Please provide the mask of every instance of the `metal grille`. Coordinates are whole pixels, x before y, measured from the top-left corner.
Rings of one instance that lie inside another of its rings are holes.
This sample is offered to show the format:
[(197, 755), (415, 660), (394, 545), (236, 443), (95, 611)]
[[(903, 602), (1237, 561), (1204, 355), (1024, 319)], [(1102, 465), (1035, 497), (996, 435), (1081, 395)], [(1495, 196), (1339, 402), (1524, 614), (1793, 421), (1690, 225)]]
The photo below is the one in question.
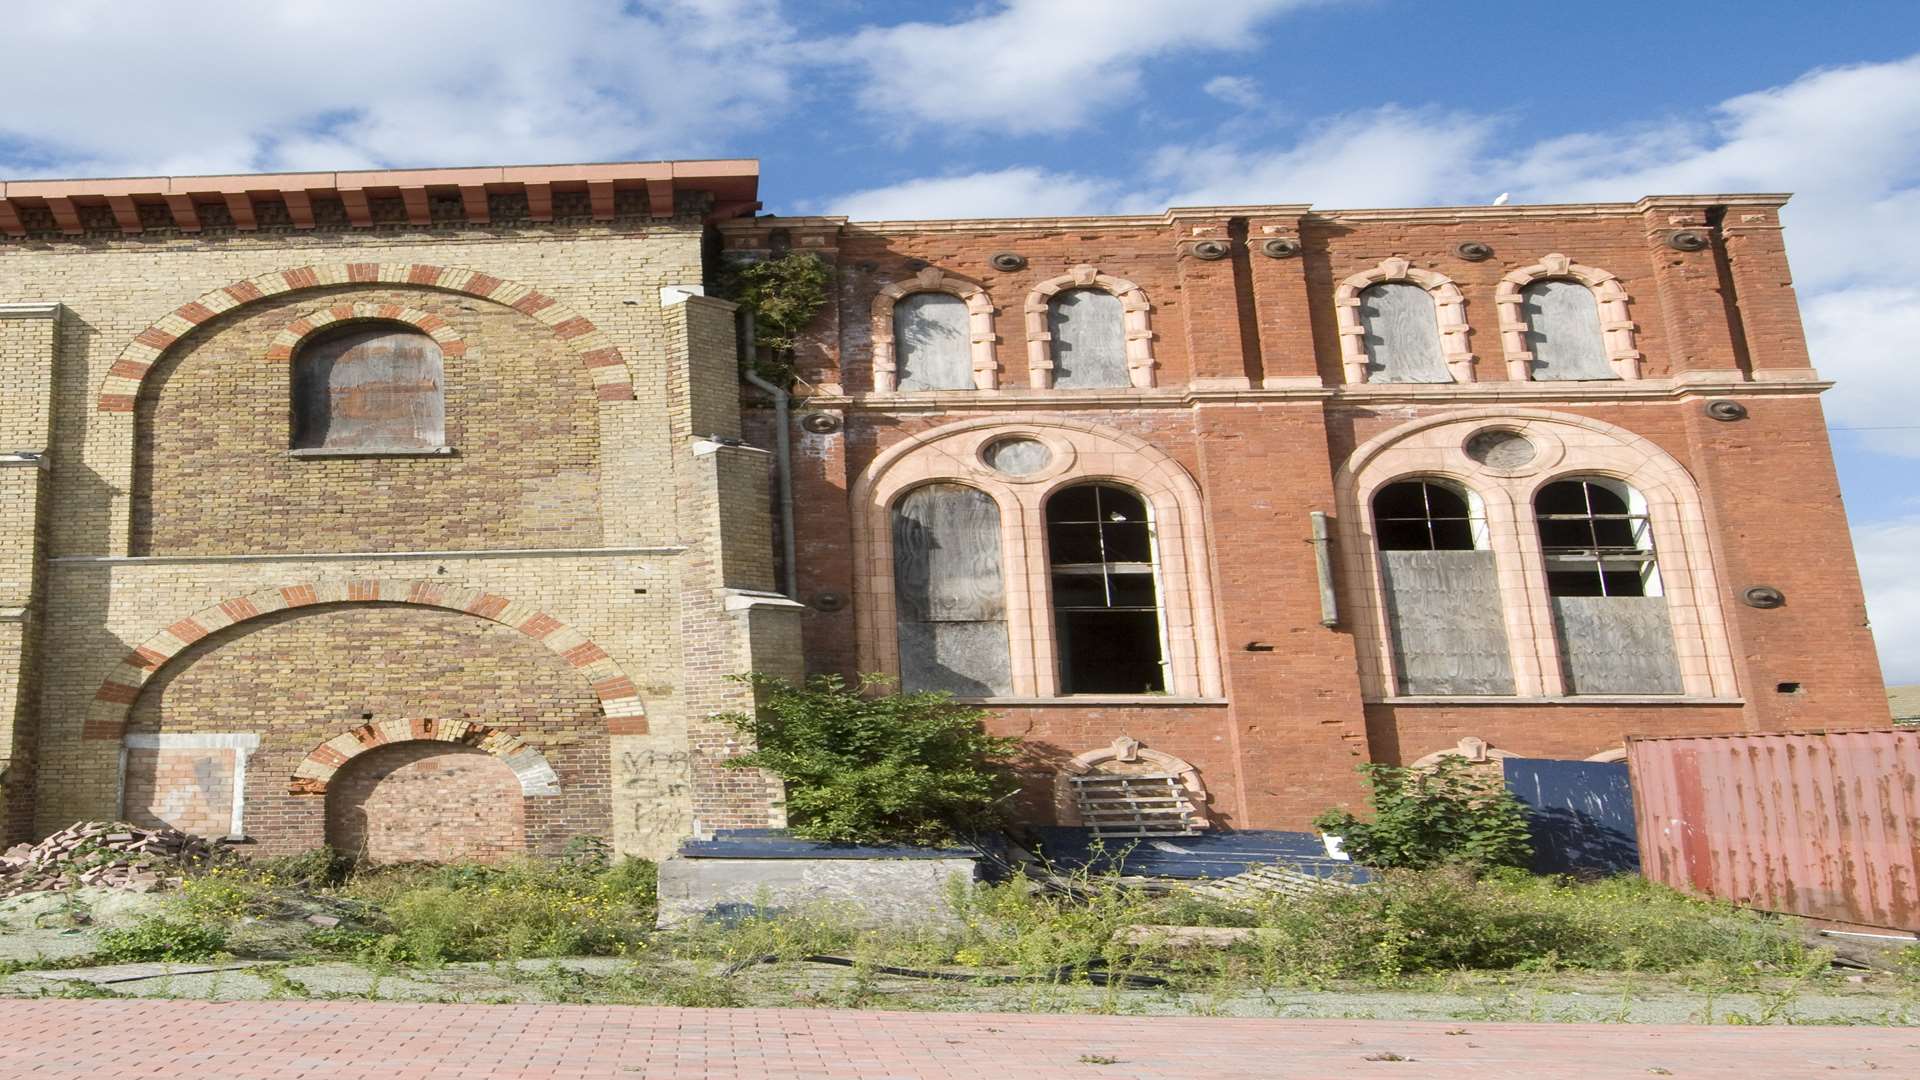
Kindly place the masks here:
[(1161, 774), (1119, 775), (1111, 773), (1070, 777), (1075, 801), (1084, 824), (1091, 829), (1095, 837), (1147, 837), (1195, 835), (1199, 834), (1194, 807), (1184, 787), (1176, 776)]

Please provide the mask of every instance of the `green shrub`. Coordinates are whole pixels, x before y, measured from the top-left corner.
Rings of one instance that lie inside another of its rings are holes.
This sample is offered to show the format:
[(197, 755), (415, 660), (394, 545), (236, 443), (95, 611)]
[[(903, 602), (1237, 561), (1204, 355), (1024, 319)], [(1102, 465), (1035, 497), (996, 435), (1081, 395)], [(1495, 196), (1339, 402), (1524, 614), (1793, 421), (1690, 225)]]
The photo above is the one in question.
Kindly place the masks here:
[(801, 334), (826, 304), (833, 273), (823, 260), (809, 252), (794, 251), (777, 258), (732, 264), (722, 270), (715, 290), (722, 296), (734, 300), (753, 315), (756, 344), (766, 347), (776, 357), (771, 364), (756, 362), (763, 375), (783, 386), (793, 378), (790, 357)]
[(107, 930), (101, 934), (97, 956), (109, 962), (189, 962), (207, 960), (225, 948), (228, 936), (223, 928), (203, 922), (192, 922), (159, 916), (143, 918), (128, 927)]
[(755, 751), (728, 761), (729, 767), (762, 768), (786, 780), (788, 818), (794, 835), (831, 842), (937, 844), (998, 824), (998, 805), (1018, 788), (1007, 767), (1017, 752), (1019, 739), (989, 736), (982, 726), (986, 713), (958, 705), (945, 693), (872, 693), (881, 681), (870, 676), (851, 688), (838, 676), (817, 676), (801, 687), (770, 676), (748, 676), (762, 703), (754, 715), (734, 714), (724, 717), (754, 741)]
[(1327, 810), (1313, 820), (1314, 826), (1343, 838), (1345, 850), (1363, 865), (1389, 869), (1415, 869), (1454, 864), (1483, 867), (1524, 865), (1532, 855), (1525, 810), (1506, 789), (1501, 775), (1476, 769), (1462, 758), (1448, 756), (1427, 768), (1418, 769), (1371, 763), (1360, 766), (1370, 790), (1371, 820), (1363, 821), (1344, 810)]
[(598, 871), (576, 865), (530, 860), (500, 865), (462, 864), (439, 867), (408, 867), (366, 874), (351, 885), (348, 894), (381, 907), (387, 925), (379, 936), (357, 933), (308, 936), (314, 946), (380, 960), (430, 963), (579, 955), (618, 955), (627, 952), (651, 929), (656, 905), (656, 870), (651, 862), (629, 857)]

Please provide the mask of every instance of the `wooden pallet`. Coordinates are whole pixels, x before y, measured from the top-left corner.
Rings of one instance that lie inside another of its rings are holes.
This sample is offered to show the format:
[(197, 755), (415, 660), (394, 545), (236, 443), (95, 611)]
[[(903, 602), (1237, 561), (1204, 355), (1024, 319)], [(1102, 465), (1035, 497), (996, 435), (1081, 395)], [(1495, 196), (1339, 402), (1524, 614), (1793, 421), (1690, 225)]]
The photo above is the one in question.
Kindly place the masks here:
[(1127, 775), (1111, 774), (1092, 774), (1070, 777), (1074, 799), (1083, 822), (1097, 838), (1187, 836), (1199, 834), (1195, 809), (1178, 777), (1162, 774)]

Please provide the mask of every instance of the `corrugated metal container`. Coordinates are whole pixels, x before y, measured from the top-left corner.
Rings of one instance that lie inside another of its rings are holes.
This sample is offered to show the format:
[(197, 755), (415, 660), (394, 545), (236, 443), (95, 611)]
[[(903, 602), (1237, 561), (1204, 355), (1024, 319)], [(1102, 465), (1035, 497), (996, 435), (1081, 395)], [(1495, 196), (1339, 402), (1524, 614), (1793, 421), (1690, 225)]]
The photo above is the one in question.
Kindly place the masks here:
[(1761, 733), (1628, 739), (1628, 753), (1644, 876), (1676, 888), (1768, 910), (1901, 930), (1920, 929), (1920, 730), (1881, 729), (1822, 733)]

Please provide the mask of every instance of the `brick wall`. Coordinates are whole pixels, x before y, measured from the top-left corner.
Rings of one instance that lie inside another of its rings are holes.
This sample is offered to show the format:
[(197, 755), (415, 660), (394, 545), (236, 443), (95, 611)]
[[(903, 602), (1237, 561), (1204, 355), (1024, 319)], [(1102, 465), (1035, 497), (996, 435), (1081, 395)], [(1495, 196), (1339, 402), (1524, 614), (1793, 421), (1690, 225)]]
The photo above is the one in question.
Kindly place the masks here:
[(326, 833), (332, 845), (374, 863), (494, 861), (526, 853), (524, 838), (528, 804), (512, 771), (500, 760), (480, 749), (425, 742), (386, 745), (352, 760), (326, 792)]

